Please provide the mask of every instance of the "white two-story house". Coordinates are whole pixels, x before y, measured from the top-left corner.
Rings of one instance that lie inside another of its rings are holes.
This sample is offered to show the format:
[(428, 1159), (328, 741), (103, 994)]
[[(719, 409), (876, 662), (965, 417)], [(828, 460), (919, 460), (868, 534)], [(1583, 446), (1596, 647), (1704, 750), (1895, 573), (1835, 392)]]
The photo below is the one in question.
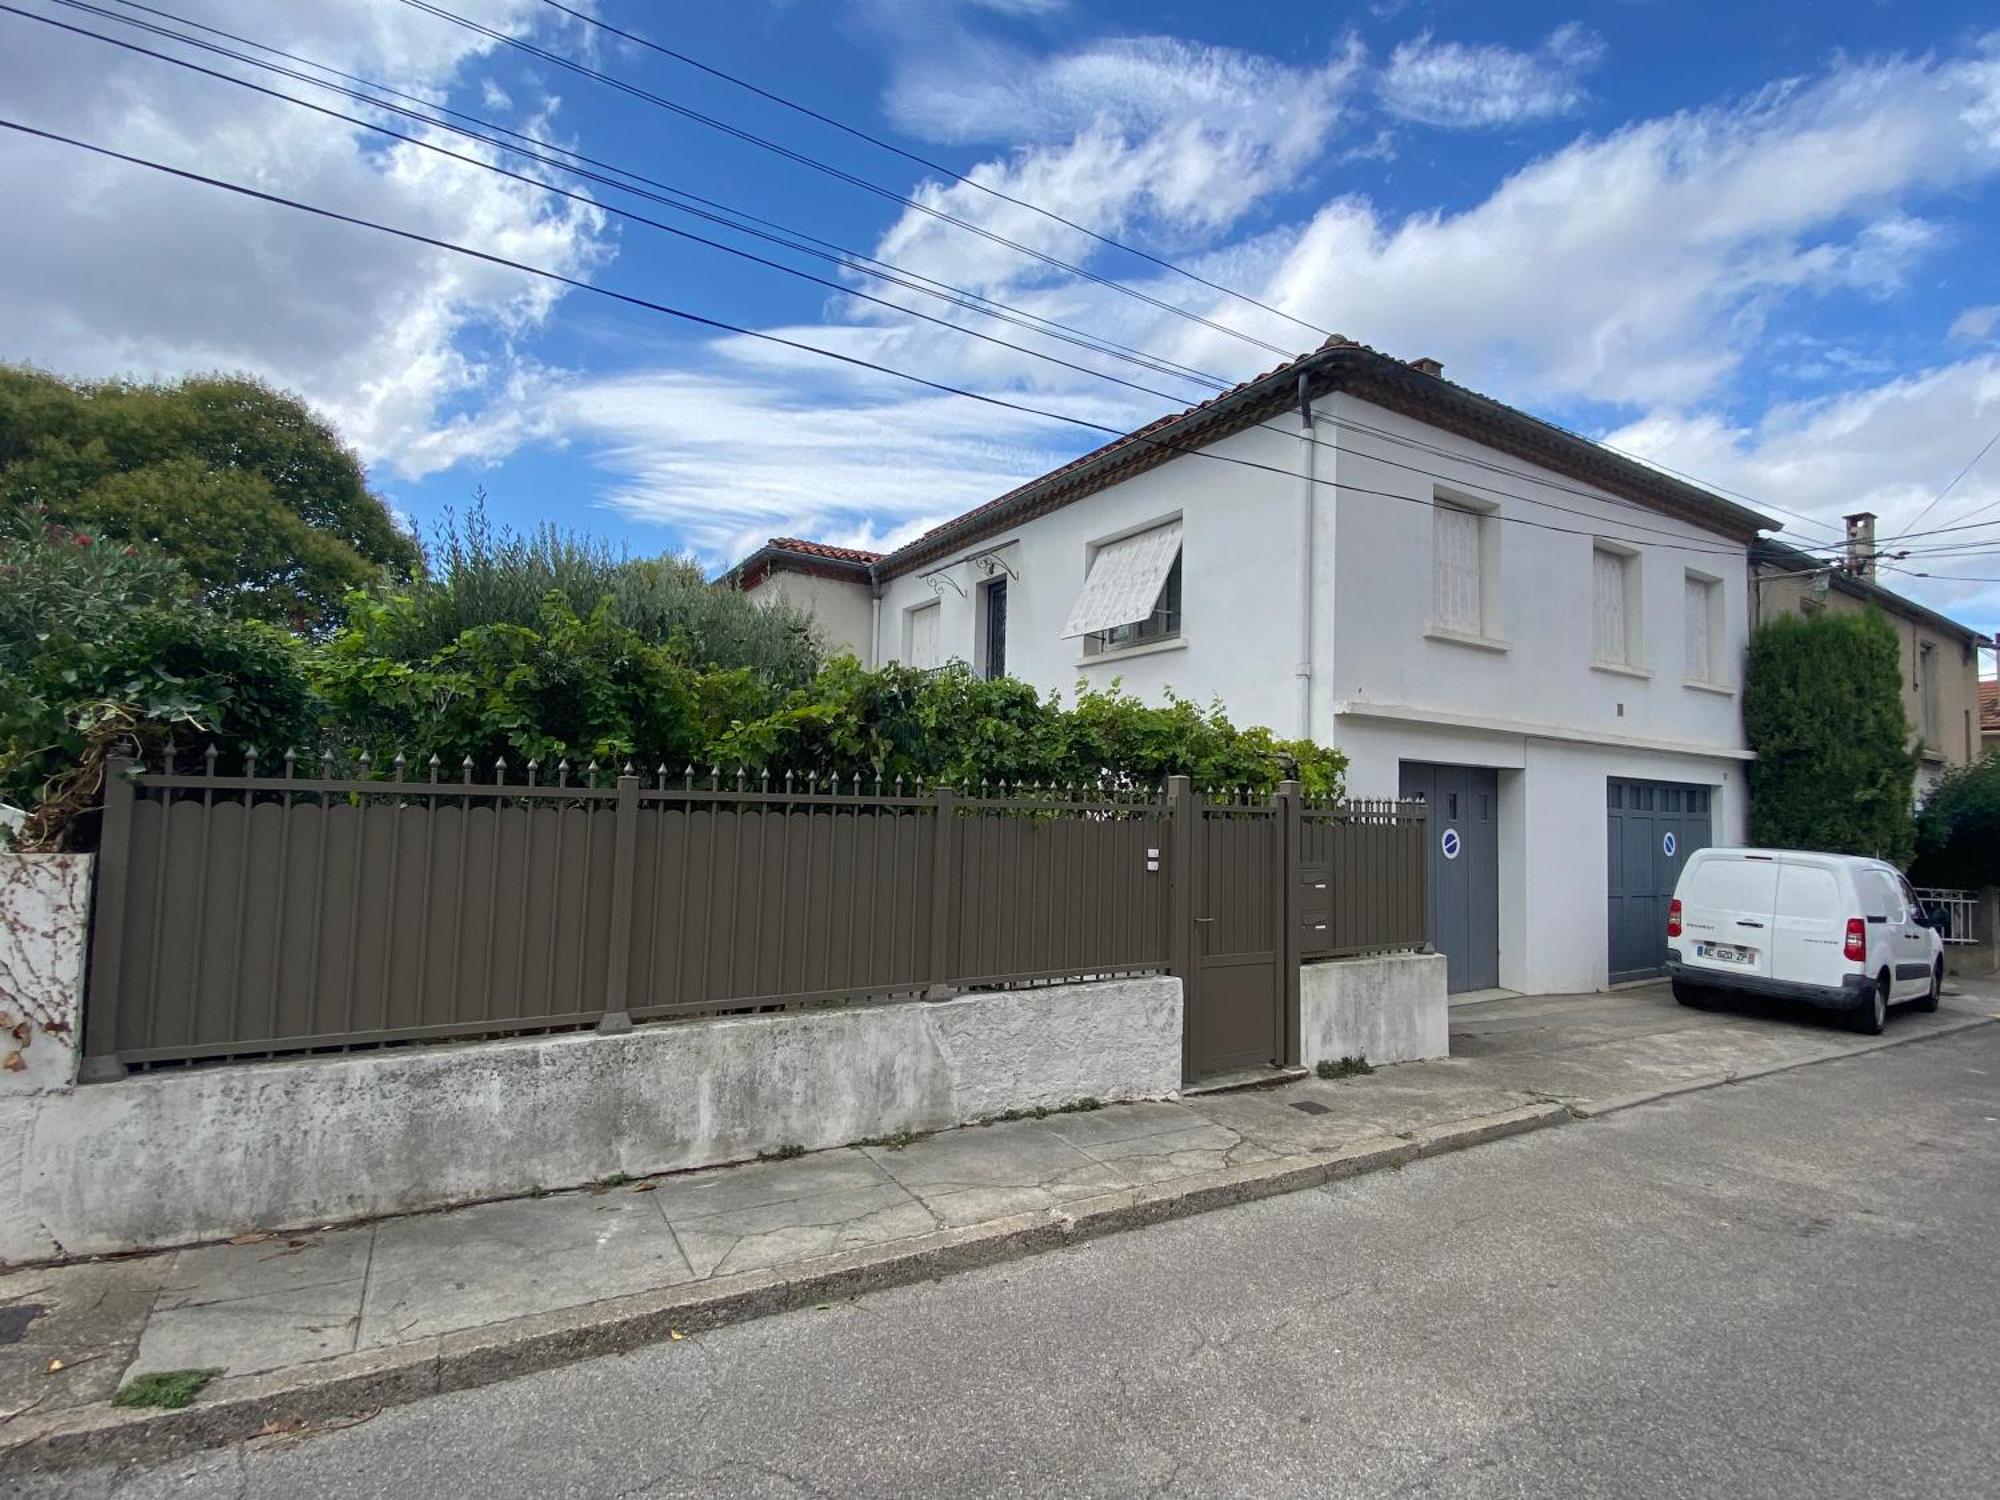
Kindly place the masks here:
[(830, 639), (868, 662), (934, 666), (953, 658), (1065, 693), (1080, 682), (1222, 702), (1233, 720), (1335, 745), (1349, 756), (1351, 796), (1423, 795), (1430, 805), (1432, 927), (1455, 990), (1582, 991), (1660, 971), (1666, 903), (1686, 854), (1711, 842), (1741, 841), (1745, 816), (1745, 751), (1738, 702), (1747, 623), (1747, 546), (1770, 519), (1448, 381), (1433, 361), (1406, 362), (1335, 338), (1311, 354), (1061, 466), (881, 557), (828, 559), (810, 543), (773, 543), (725, 578), (761, 590), (793, 566), (810, 569), (812, 605)]

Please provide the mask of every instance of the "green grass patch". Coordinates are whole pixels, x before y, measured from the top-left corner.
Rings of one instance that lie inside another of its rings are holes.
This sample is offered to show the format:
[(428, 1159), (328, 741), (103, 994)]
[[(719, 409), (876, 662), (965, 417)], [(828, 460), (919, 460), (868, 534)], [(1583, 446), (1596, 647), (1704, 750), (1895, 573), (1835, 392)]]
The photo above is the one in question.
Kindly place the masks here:
[(1362, 1055), (1337, 1059), (1323, 1059), (1316, 1064), (1315, 1073), (1321, 1080), (1334, 1080), (1373, 1073), (1374, 1069)]
[(111, 1405), (122, 1407), (183, 1408), (189, 1406), (204, 1388), (224, 1372), (219, 1368), (193, 1368), (180, 1370), (148, 1373), (134, 1378), (111, 1396)]

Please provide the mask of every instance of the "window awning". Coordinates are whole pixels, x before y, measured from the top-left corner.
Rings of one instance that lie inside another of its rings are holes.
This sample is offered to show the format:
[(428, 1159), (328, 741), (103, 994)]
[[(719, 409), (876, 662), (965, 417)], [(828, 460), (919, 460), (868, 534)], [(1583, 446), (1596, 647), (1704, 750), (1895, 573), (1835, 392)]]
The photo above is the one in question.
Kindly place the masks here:
[(1181, 547), (1182, 525), (1178, 520), (1107, 544), (1097, 550), (1062, 637), (1068, 639), (1141, 622), (1151, 615)]

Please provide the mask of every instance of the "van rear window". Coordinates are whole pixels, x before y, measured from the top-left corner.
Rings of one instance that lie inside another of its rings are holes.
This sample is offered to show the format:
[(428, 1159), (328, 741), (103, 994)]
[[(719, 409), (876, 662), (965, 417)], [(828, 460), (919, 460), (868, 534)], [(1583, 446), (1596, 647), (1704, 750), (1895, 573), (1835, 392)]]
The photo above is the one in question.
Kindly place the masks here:
[(1832, 873), (1823, 868), (1789, 864), (1781, 867), (1777, 898), (1777, 914), (1782, 917), (1833, 921), (1845, 915), (1838, 911), (1838, 887)]
[(1778, 867), (1775, 863), (1723, 859), (1703, 862), (1695, 868), (1685, 901), (1691, 905), (1738, 911), (1771, 912), (1775, 903)]

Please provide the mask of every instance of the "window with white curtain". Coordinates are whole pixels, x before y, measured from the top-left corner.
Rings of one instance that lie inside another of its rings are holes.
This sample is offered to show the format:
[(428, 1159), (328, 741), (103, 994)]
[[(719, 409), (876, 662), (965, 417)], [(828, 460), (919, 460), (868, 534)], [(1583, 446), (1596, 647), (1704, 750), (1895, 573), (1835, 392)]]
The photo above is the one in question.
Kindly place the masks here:
[(1637, 557), (1602, 545), (1593, 548), (1593, 658), (1602, 663), (1631, 666), (1638, 665), (1636, 578)]
[(1435, 623), (1439, 628), (1468, 635), (1484, 634), (1484, 603), (1482, 555), (1482, 530), (1486, 519), (1478, 512), (1439, 500), (1434, 507)]
[(1688, 573), (1685, 583), (1685, 676), (1690, 681), (1708, 683), (1716, 681), (1713, 638), (1716, 610), (1716, 581)]
[(941, 602), (934, 602), (912, 609), (907, 614), (907, 640), (904, 664), (922, 670), (932, 670), (941, 665), (941, 638), (940, 634)]

